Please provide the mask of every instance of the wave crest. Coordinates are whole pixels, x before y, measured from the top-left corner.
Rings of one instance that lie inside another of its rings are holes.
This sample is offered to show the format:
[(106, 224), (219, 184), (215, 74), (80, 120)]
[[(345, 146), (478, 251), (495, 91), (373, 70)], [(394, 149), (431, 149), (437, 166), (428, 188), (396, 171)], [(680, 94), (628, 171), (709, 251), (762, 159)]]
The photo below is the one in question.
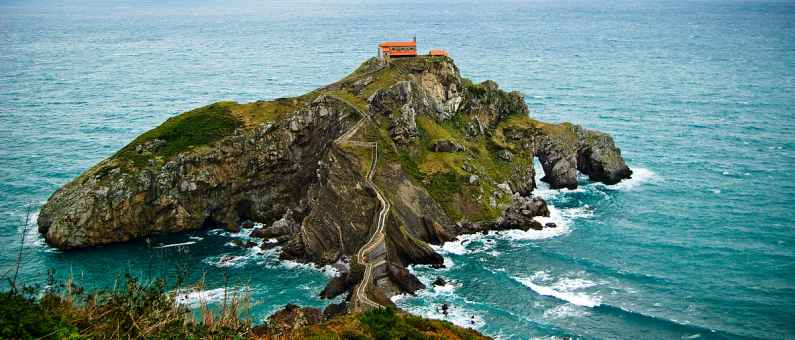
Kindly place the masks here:
[(529, 278), (518, 277), (512, 276), (511, 278), (534, 291), (540, 295), (553, 297), (575, 305), (592, 308), (601, 305), (601, 297), (594, 295), (590, 295), (579, 290), (596, 286), (595, 282), (580, 278), (564, 278), (548, 285), (542, 285), (541, 282), (545, 283), (551, 280), (546, 272), (538, 272)]

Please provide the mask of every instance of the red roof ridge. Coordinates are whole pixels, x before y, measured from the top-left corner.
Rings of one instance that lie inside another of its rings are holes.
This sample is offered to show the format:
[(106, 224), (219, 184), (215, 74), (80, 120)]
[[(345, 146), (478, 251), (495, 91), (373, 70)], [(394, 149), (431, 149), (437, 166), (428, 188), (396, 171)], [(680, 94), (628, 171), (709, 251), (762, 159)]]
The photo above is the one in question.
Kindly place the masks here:
[(380, 47), (407, 47), (416, 46), (416, 42), (414, 41), (386, 41), (388, 42), (383, 42), (378, 45)]

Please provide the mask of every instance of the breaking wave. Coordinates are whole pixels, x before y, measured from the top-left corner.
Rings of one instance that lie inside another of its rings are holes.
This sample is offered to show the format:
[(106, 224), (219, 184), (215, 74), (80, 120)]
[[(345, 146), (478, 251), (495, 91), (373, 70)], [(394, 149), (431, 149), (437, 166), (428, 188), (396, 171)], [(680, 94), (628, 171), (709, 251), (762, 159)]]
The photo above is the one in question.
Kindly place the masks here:
[(608, 189), (622, 191), (632, 191), (636, 189), (643, 184), (655, 182), (660, 180), (656, 173), (649, 169), (641, 167), (631, 168), (633, 173), (630, 179), (623, 180), (616, 184), (611, 185), (607, 185), (600, 183), (595, 184), (604, 187)]
[(180, 305), (186, 305), (195, 308), (205, 304), (210, 304), (222, 301), (224, 297), (230, 298), (236, 295), (240, 295), (250, 291), (250, 287), (230, 288), (225, 288), (224, 287), (206, 290), (198, 290), (191, 288), (184, 288), (174, 292), (174, 298), (176, 303)]
[(331, 265), (327, 265), (320, 267), (314, 265), (309, 263), (303, 263), (290, 260), (279, 260), (279, 266), (283, 268), (291, 270), (296, 269), (301, 269), (319, 272), (330, 278), (336, 276), (340, 273), (336, 268)]
[(245, 253), (241, 255), (235, 255), (227, 253), (207, 257), (202, 261), (207, 264), (219, 268), (240, 268), (252, 263), (256, 263), (266, 257), (273, 255), (279, 249), (275, 248), (263, 250), (258, 246), (254, 246), (247, 249)]
[(581, 278), (566, 278), (560, 279), (554, 282), (546, 272), (539, 271), (529, 278), (512, 276), (511, 278), (534, 291), (540, 295), (553, 297), (575, 305), (592, 308), (601, 305), (601, 297), (580, 291), (580, 290), (596, 286), (595, 282)]

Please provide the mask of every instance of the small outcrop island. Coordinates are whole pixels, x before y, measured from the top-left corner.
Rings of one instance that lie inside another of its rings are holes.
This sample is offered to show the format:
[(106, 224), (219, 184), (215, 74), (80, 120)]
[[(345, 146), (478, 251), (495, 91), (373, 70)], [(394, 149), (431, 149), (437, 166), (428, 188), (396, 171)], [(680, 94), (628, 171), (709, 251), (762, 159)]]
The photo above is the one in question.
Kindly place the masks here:
[(442, 56), (420, 56), (386, 61), (371, 58), (345, 79), (298, 97), (248, 103), (220, 102), (178, 115), (147, 132), (55, 192), (41, 210), (38, 220), (39, 229), (49, 244), (62, 250), (114, 243), (159, 234), (206, 228), (238, 229), (241, 224), (255, 222), (265, 226), (254, 235), (275, 240), (282, 248), (281, 257), (319, 264), (342, 263), (343, 275), (332, 280), (321, 295), (327, 299), (349, 292), (346, 306), (336, 306), (336, 310), (359, 310), (378, 305), (390, 305), (390, 296), (424, 287), (405, 267), (412, 264), (443, 265), (442, 257), (428, 245), (448, 242), (460, 234), (508, 229), (544, 229), (533, 217), (550, 214), (544, 201), (531, 195), (536, 187), (533, 157), (538, 157), (546, 180), (552, 188), (575, 188), (577, 171), (596, 181), (613, 184), (632, 175), (610, 135), (567, 123), (551, 124), (531, 119), (521, 93), (503, 91), (492, 80), (476, 84), (462, 77), (452, 59)]

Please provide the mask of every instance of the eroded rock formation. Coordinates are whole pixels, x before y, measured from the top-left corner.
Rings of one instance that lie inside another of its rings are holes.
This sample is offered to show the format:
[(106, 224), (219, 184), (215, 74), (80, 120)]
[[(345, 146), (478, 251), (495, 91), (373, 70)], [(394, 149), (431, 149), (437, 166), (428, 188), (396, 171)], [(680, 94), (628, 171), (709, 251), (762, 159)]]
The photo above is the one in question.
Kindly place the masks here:
[[(491, 80), (477, 85), (461, 77), (455, 64), (448, 58), (416, 57), (387, 63), (371, 59), (343, 80), (300, 97), (245, 104), (219, 103), (178, 116), (149, 132), (54, 193), (39, 213), (39, 229), (50, 245), (65, 249), (107, 244), (157, 234), (204, 228), (235, 228), (242, 223), (260, 222), (265, 226), (251, 234), (265, 240), (264, 246), (282, 246), (281, 257), (319, 264), (340, 264), (344, 269), (320, 295), (328, 299), (353, 290), (369, 267), (374, 285), (365, 292), (372, 300), (388, 303), (388, 296), (424, 287), (405, 267), (412, 264), (443, 266), (443, 258), (429, 245), (446, 243), (461, 234), (509, 229), (531, 230), (545, 228), (533, 218), (550, 214), (544, 201), (531, 196), (536, 186), (533, 158), (539, 158), (546, 180), (554, 188), (575, 188), (577, 170), (594, 180), (612, 184), (632, 175), (609, 135), (570, 124), (548, 124), (531, 119), (521, 93), (503, 91)], [(382, 236), (372, 234), (380, 213), (385, 213)], [(365, 255), (357, 257), (357, 253), (368, 241), (372, 246)], [(389, 205), (388, 210), (379, 202), (377, 188)]]

